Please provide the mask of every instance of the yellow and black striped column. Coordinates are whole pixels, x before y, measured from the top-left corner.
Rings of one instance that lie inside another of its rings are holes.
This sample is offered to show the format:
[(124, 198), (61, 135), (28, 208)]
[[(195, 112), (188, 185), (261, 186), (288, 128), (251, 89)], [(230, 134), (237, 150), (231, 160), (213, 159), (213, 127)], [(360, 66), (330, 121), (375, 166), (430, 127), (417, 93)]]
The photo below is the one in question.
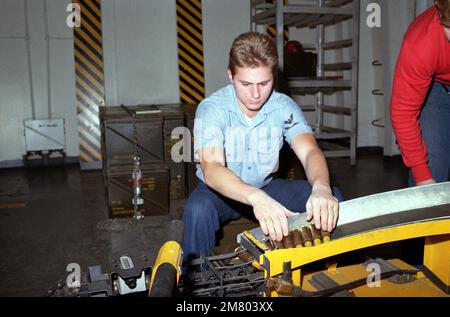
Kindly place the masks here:
[(202, 5), (201, 0), (176, 0), (176, 13), (177, 29), (178, 51), (179, 77), (179, 86), (180, 102), (185, 103), (197, 104), (205, 97), (203, 45), (202, 24)]
[[(267, 33), (271, 38), (276, 39), (277, 32), (276, 31), (276, 25), (274, 24), (269, 24), (271, 25), (267, 25), (266, 30)], [(283, 35), (284, 39), (284, 44), (286, 44), (289, 40), (289, 36), (288, 27), (284, 27), (284, 31)], [(272, 5), (276, 5), (275, 0), (271, 0)], [(288, 4), (288, 0), (284, 0), (284, 5), (286, 5)]]
[(81, 23), (80, 27), (74, 27), (74, 44), (75, 66), (76, 92), (76, 101), (78, 117), (79, 146), (80, 152), (79, 151), (81, 169), (100, 169), (102, 164), (101, 151), (101, 137), (99, 117), (99, 107), (104, 106), (104, 71), (102, 37), (101, 10), (101, 0), (74, 0), (74, 2), (80, 6), (81, 14)]
[[(276, 29), (275, 25), (272, 24), (267, 26), (267, 33), (271, 38), (275, 39), (276, 37)], [(289, 40), (289, 38), (288, 27), (284, 27), (284, 44), (286, 44)]]

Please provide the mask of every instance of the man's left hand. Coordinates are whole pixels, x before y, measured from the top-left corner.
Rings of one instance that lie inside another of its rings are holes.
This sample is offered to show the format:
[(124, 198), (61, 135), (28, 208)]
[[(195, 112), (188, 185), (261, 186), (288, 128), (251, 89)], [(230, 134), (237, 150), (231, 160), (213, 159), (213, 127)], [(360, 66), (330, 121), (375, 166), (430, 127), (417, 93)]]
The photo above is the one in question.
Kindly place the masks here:
[(311, 194), (306, 204), (307, 222), (314, 218), (315, 227), (320, 230), (321, 229), (325, 231), (331, 232), (336, 226), (338, 217), (339, 208), (339, 204), (337, 198), (333, 196), (330, 186), (323, 184), (319, 184), (313, 186)]
[(424, 181), (418, 182), (417, 181), (416, 186), (420, 186), (432, 184), (434, 184), (437, 182), (433, 179), (429, 179)]

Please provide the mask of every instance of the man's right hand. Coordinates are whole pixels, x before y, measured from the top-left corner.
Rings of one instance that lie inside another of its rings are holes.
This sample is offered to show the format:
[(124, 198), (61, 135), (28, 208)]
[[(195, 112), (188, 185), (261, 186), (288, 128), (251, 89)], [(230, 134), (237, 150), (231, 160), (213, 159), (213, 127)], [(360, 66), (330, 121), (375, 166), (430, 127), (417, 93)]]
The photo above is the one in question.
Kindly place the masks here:
[(437, 182), (433, 179), (429, 179), (429, 180), (422, 181), (417, 183), (416, 186), (420, 186), (425, 185), (434, 184)]
[(288, 227), (287, 218), (296, 215), (284, 207), (279, 203), (261, 190), (259, 189), (248, 196), (248, 200), (253, 207), (253, 211), (256, 218), (259, 222), (262, 230), (265, 235), (270, 235), (272, 240), (281, 241), (283, 237), (288, 235)]

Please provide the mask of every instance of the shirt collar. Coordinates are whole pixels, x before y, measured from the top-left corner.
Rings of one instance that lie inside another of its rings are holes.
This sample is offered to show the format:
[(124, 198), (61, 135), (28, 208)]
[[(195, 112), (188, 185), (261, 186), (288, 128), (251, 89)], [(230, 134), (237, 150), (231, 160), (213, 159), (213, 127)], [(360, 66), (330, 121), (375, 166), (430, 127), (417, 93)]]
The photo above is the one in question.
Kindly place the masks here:
[[(276, 110), (280, 107), (279, 103), (275, 102), (275, 96), (276, 92), (273, 90), (269, 98), (263, 106), (262, 108), (253, 119), (252, 126), (258, 124), (264, 120), (266, 115), (271, 112)], [(227, 110), (236, 113), (238, 117), (241, 121), (246, 123), (245, 115), (240, 108), (238, 103), (235, 89), (233, 85), (229, 83), (229, 88), (233, 97), (233, 101), (231, 107), (228, 107)]]

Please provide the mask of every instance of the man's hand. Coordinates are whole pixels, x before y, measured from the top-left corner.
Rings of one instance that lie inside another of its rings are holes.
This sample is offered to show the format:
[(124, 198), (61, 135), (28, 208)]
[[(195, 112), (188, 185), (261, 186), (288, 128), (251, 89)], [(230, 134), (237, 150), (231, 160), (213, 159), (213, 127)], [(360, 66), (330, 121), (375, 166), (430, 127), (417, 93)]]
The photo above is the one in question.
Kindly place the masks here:
[(288, 227), (287, 218), (296, 215), (284, 207), (268, 195), (263, 190), (258, 190), (248, 196), (248, 200), (253, 207), (253, 211), (256, 218), (259, 222), (262, 230), (265, 235), (269, 234), (272, 240), (282, 241), (283, 237), (288, 235)]
[(416, 183), (416, 186), (419, 186), (431, 184), (435, 184), (437, 182), (433, 179), (428, 179), (430, 180), (427, 180), (419, 182)]
[(314, 218), (315, 228), (330, 232), (335, 228), (337, 223), (339, 206), (338, 201), (332, 194), (330, 186), (320, 184), (313, 186), (311, 195), (308, 200), (306, 206), (307, 218), (307, 222)]

